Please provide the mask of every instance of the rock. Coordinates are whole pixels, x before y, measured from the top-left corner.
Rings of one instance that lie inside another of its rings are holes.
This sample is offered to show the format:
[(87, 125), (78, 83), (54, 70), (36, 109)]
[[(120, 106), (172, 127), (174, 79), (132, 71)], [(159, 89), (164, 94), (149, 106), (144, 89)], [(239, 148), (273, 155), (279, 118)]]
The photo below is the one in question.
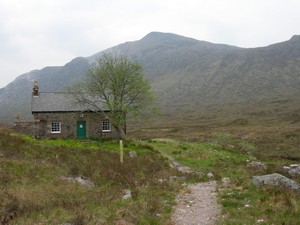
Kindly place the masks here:
[(229, 186), (231, 182), (230, 178), (226, 177), (224, 178), (222, 178), (222, 182), (224, 187), (228, 187)]
[(190, 173), (194, 173), (193, 172), (189, 167), (185, 166), (178, 166), (177, 168), (180, 172), (188, 174)]
[(88, 179), (88, 178), (81, 176), (74, 178), (76, 182), (82, 185), (83, 186), (90, 187), (94, 186), (93, 182)]
[(194, 174), (198, 176), (200, 178), (204, 177), (206, 175), (202, 172), (195, 172)]
[(136, 158), (137, 157), (137, 153), (135, 151), (131, 151), (130, 150), (129, 155), (131, 158)]
[(214, 177), (213, 172), (212, 174), (211, 172), (207, 174), (207, 176), (210, 180), (211, 179)]
[(267, 168), (265, 164), (262, 163), (257, 161), (254, 161), (246, 165), (249, 167), (256, 169), (266, 169)]
[(260, 176), (253, 176), (253, 182), (256, 186), (260, 187), (266, 185), (276, 186), (285, 187), (295, 191), (300, 191), (300, 185), (296, 182), (280, 174), (276, 173), (272, 174), (271, 174)]
[(296, 168), (293, 168), (288, 171), (289, 174), (293, 176), (300, 175), (300, 167)]
[(300, 164), (291, 164), (290, 167), (293, 168), (299, 168), (300, 166)]
[(87, 178), (82, 176), (74, 177), (63, 176), (59, 176), (59, 178), (65, 181), (73, 183), (78, 183), (83, 186), (88, 187), (93, 187), (94, 185), (94, 183)]
[(133, 198), (132, 197), (131, 191), (129, 189), (125, 189), (124, 191), (123, 189), (123, 195), (122, 200), (125, 200)]
[(283, 169), (288, 172), (289, 175), (294, 176), (300, 175), (300, 164), (292, 164), (289, 166), (283, 166)]

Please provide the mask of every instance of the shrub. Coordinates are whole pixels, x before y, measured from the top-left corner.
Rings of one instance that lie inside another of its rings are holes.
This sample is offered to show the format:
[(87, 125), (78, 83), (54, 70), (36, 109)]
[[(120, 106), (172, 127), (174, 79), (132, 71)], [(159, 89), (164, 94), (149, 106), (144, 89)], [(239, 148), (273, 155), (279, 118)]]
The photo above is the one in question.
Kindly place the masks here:
[(227, 147), (228, 145), (233, 143), (233, 136), (231, 134), (227, 133), (222, 133), (217, 135), (212, 138), (212, 143), (219, 145), (223, 147)]

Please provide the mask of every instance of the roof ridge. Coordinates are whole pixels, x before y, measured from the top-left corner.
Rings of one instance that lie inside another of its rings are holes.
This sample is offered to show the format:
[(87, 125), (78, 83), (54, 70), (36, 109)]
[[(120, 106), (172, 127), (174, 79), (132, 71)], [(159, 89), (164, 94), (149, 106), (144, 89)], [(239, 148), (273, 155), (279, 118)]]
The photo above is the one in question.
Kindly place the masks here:
[(72, 98), (72, 93), (76, 93), (74, 92), (41, 92), (40, 91), (39, 96), (33, 96), (32, 99), (32, 112), (64, 112), (75, 111), (79, 112), (84, 111), (96, 109), (103, 108), (103, 110), (107, 110), (102, 103), (99, 103), (99, 104), (96, 108), (86, 104), (77, 103), (75, 99)]
[(80, 93), (78, 92), (63, 92), (59, 91), (61, 92), (39, 92), (39, 94), (47, 94), (51, 93), (56, 94), (69, 94)]

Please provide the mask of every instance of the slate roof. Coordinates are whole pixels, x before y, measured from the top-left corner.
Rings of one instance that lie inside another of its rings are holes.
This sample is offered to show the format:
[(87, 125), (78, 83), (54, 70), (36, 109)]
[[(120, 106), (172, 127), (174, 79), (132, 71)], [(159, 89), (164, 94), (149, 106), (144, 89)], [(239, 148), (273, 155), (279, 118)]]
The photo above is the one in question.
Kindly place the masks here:
[(40, 92), (38, 96), (32, 96), (31, 109), (32, 107), (32, 113), (35, 112), (75, 112), (92, 111), (89, 109), (91, 108), (86, 105), (78, 104), (70, 94), (65, 92)]

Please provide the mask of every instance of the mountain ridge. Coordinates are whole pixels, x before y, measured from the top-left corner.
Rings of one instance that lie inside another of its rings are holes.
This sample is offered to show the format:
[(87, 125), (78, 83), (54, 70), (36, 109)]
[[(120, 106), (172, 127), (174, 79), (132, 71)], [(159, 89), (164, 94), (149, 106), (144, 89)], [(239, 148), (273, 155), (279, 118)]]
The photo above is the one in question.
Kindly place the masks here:
[(143, 65), (145, 75), (150, 81), (158, 99), (159, 105), (169, 112), (191, 109), (195, 110), (208, 105), (244, 102), (250, 101), (282, 99), (287, 98), (300, 98), (300, 35), (295, 35), (286, 41), (259, 48), (244, 48), (223, 44), (216, 44), (170, 33), (152, 32), (139, 40), (123, 43), (85, 58), (81, 57), (75, 58), (63, 66), (51, 67), (46, 67), (40, 70), (35, 70), (21, 75), (5, 87), (0, 90), (0, 108), (5, 110), (0, 110), (0, 121), (12, 121), (15, 112), (20, 112), (22, 118), (30, 118), (30, 99), (33, 81), (38, 79), (40, 91), (62, 91), (68, 85), (81, 79), (99, 56), (105, 52), (112, 52), (124, 54)]

